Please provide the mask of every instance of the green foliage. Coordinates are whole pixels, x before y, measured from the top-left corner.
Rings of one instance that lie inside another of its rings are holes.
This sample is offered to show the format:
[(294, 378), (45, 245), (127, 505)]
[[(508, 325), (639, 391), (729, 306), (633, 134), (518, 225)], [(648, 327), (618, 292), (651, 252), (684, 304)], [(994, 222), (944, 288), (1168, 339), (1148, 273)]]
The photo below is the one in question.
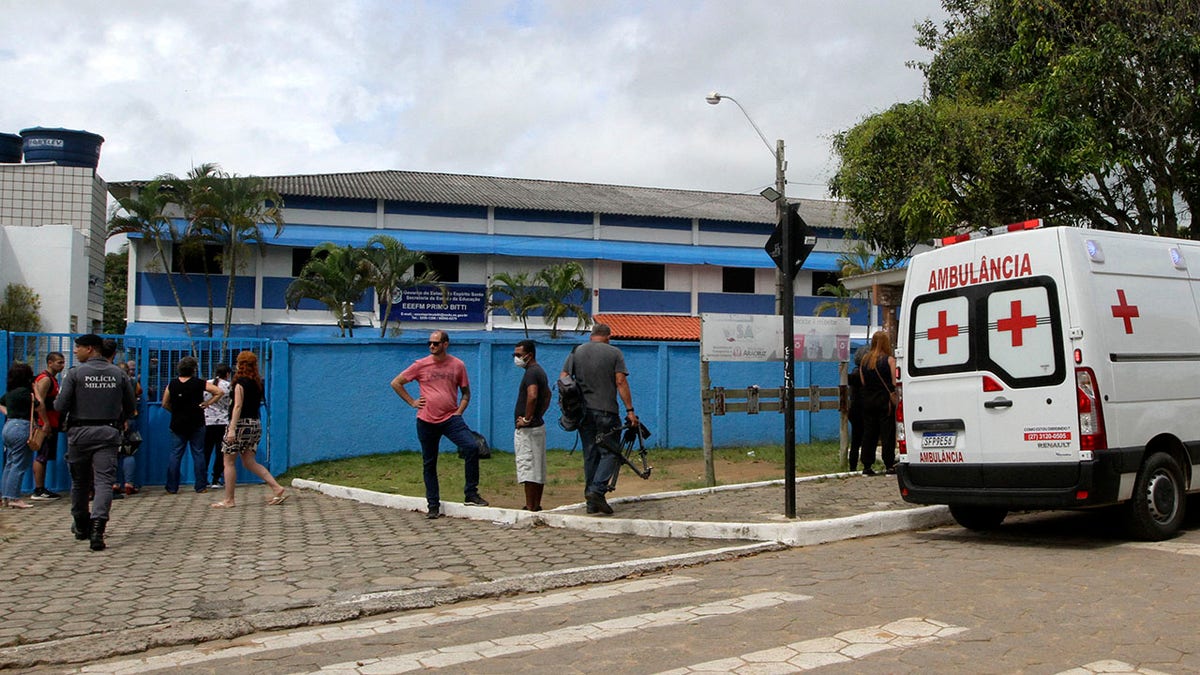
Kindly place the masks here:
[[(429, 260), (423, 252), (411, 251), (391, 235), (373, 235), (366, 243), (365, 257), (370, 284), (374, 288), (377, 301), (383, 317), (380, 328), (380, 338), (387, 334), (390, 312), (400, 300), (403, 290), (423, 286), (436, 286), (442, 289), (444, 302), (448, 293), (445, 286), (437, 284), (438, 277), (435, 271), (429, 269)], [(421, 275), (414, 274), (418, 264), (424, 265), (425, 270)]]
[(834, 195), (846, 199), (860, 224), (860, 235), (888, 256), (905, 256), (917, 242), (961, 231), (1043, 216), (1052, 224), (1070, 224), (1155, 234), (1200, 236), (1200, 228), (1190, 228), (1190, 216), (1200, 198), (1200, 4), (1186, 0), (1086, 2), (1078, 0), (942, 0), (950, 18), (940, 27), (929, 21), (919, 26), (917, 43), (934, 53), (931, 62), (917, 65), (926, 76), (928, 99), (895, 105), (834, 136), (834, 145), (842, 163), (829, 185)]
[(326, 306), (336, 318), (341, 337), (353, 337), (354, 321), (354, 303), (359, 302), (364, 294), (371, 286), (371, 266), (367, 259), (367, 250), (348, 246), (339, 246), (330, 242), (324, 242), (313, 249), (313, 256), (304, 266), (299, 277), (289, 284), (285, 292), (285, 303), (289, 310), (297, 310), (300, 300), (307, 298), (317, 300)]
[(524, 329), (525, 337), (529, 338), (528, 325), (528, 318), (531, 312), (540, 306), (544, 291), (536, 286), (529, 273), (523, 272), (518, 274), (498, 273), (493, 276), (489, 291), (488, 311), (502, 309), (512, 318), (521, 322)]
[(19, 332), (37, 332), (41, 330), (40, 306), (40, 297), (33, 289), (22, 284), (9, 283), (5, 288), (3, 301), (0, 305), (0, 330)]
[(592, 318), (584, 306), (591, 291), (586, 282), (582, 265), (573, 260), (543, 269), (537, 273), (536, 280), (540, 286), (538, 290), (538, 304), (543, 310), (543, 319), (551, 328), (551, 338), (558, 338), (558, 320), (568, 316), (575, 316), (577, 320), (576, 330), (584, 330), (592, 324)]
[(124, 246), (119, 252), (107, 253), (105, 257), (105, 268), (103, 318), (102, 329), (105, 334), (123, 334), (126, 326), (127, 296), (128, 247)]

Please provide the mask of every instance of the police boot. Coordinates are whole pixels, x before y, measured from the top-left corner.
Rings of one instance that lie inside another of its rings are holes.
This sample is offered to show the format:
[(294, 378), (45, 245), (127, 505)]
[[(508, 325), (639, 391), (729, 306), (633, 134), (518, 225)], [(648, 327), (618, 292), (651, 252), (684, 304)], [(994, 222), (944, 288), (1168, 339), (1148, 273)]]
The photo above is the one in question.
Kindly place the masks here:
[(104, 535), (106, 527), (107, 519), (95, 518), (91, 520), (90, 546), (91, 550), (96, 551), (104, 550), (106, 547), (104, 540)]
[(84, 541), (90, 539), (92, 531), (92, 521), (86, 516), (81, 517), (73, 517), (71, 530), (74, 535), (76, 540)]

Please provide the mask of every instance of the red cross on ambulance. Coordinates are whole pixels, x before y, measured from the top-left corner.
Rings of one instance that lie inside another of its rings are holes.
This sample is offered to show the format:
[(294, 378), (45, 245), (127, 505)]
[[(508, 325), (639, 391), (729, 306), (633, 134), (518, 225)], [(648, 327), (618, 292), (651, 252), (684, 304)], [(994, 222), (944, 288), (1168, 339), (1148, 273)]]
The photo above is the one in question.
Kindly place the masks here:
[(1130, 335), (1134, 332), (1132, 319), (1140, 316), (1137, 306), (1128, 304), (1125, 291), (1124, 289), (1117, 289), (1118, 304), (1110, 306), (1113, 317), (1123, 320), (1125, 333)]

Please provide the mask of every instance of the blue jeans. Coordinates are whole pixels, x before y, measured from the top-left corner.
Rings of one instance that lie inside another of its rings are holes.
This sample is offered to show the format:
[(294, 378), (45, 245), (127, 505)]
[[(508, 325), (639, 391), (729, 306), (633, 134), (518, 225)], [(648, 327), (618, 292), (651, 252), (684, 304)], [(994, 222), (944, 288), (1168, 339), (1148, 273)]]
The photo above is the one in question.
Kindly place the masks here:
[(461, 415), (455, 415), (441, 423), (434, 424), (417, 419), (417, 435), (422, 448), (423, 468), (423, 479), (425, 484), (427, 504), (431, 506), (440, 505), (440, 490), (437, 469), (440, 439), (444, 436), (455, 444), (464, 455), (465, 467), (465, 479), (464, 496), (469, 497), (478, 494), (479, 470), (478, 445)]
[(197, 492), (207, 489), (205, 464), (203, 450), (205, 427), (200, 426), (185, 437), (171, 431), (174, 443), (170, 456), (167, 469), (166, 490), (171, 493), (178, 492), (181, 480), (181, 464), (185, 449), (190, 448), (191, 457), (193, 462), (194, 488)]
[(603, 495), (608, 491), (608, 483), (618, 467), (617, 456), (596, 443), (597, 436), (620, 427), (622, 422), (616, 414), (589, 408), (587, 408), (580, 424), (579, 430), (584, 460), (585, 494), (592, 493)]
[(21, 499), (20, 488), (25, 474), (32, 466), (33, 452), (28, 445), (28, 439), (30, 431), (30, 422), (25, 419), (8, 419), (3, 427), (4, 466), (0, 483), (0, 496), (6, 499)]
[(122, 486), (126, 484), (133, 485), (136, 468), (136, 460), (134, 455), (122, 455), (118, 454), (114, 484)]

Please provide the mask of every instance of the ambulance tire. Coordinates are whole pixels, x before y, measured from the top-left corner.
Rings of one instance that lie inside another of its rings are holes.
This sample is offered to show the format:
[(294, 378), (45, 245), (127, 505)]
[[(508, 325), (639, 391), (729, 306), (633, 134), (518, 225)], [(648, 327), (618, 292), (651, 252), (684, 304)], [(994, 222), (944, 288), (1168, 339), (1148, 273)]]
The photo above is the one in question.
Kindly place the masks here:
[(1177, 533), (1185, 517), (1186, 503), (1183, 474), (1176, 460), (1167, 453), (1158, 452), (1149, 456), (1142, 465), (1136, 480), (1132, 497), (1126, 505), (1125, 512), (1126, 525), (1131, 536), (1148, 541), (1161, 541), (1172, 537)]
[(1001, 507), (965, 505), (950, 505), (950, 512), (957, 523), (964, 528), (977, 531), (989, 531), (998, 528), (1007, 516), (1008, 511)]

